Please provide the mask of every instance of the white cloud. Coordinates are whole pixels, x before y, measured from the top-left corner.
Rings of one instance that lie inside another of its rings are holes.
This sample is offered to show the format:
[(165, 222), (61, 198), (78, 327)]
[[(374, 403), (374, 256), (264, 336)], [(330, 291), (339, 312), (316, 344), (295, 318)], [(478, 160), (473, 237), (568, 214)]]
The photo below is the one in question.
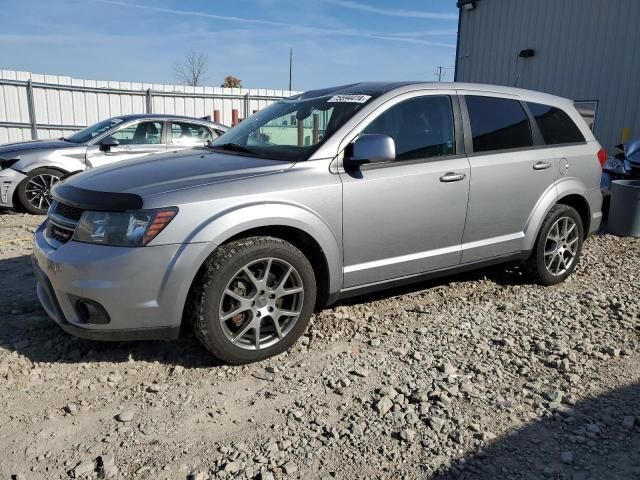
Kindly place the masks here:
[(390, 8), (382, 8), (364, 4), (349, 0), (324, 0), (329, 3), (346, 8), (368, 12), (386, 16), (419, 18), (439, 20), (457, 20), (458, 16), (457, 13), (441, 13)]
[(344, 36), (375, 39), (387, 41), (401, 42), (448, 48), (455, 48), (455, 44), (436, 42), (416, 38), (423, 35), (430, 35), (430, 31), (420, 32), (413, 32), (407, 35), (394, 33), (389, 34), (376, 32), (361, 31), (353, 29), (340, 29), (320, 28), (282, 22), (242, 17), (213, 14), (205, 12), (171, 9), (162, 7), (158, 7), (126, 2), (118, 0), (91, 0), (94, 2), (163, 13), (167, 14), (197, 17), (208, 19), (262, 25), (276, 27), (287, 28), (296, 33), (319, 36)]

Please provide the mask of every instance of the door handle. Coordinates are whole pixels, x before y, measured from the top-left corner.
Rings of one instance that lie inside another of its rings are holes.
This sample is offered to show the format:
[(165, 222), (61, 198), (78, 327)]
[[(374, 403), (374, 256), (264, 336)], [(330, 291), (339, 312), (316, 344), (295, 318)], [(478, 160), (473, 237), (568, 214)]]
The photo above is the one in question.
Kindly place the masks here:
[(533, 169), (536, 170), (543, 170), (547, 169), (551, 167), (551, 163), (542, 161), (538, 161), (533, 165)]
[(440, 181), (446, 183), (455, 182), (463, 180), (466, 176), (464, 173), (447, 172), (446, 174), (440, 177)]

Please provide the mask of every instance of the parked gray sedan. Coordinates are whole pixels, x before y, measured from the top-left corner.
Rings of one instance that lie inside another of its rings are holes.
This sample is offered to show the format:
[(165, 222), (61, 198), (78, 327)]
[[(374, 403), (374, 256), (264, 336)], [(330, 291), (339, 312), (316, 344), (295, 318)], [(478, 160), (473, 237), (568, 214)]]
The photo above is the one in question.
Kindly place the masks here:
[(403, 83), (363, 83), (312, 91), (273, 104), (225, 133), (204, 150), (135, 161), (88, 171), (61, 181), (53, 190), (54, 200), (46, 222), (36, 231), (33, 256), (38, 296), (45, 310), (62, 328), (75, 335), (96, 339), (175, 338), (189, 326), (213, 354), (231, 363), (254, 362), (285, 351), (303, 333), (315, 308), (348, 296), (467, 269), (516, 260), (529, 262), (536, 281), (549, 286), (565, 280), (578, 265), (583, 239), (598, 229), (601, 220), (600, 163), (602, 149), (570, 100), (535, 92), (481, 84)]
[(212, 141), (228, 130), (226, 126), (191, 117), (141, 114), (120, 116), (108, 119), (88, 127), (70, 136), (52, 140), (31, 141), (0, 145), (0, 206), (9, 207), (19, 206), (34, 214), (45, 214), (51, 203), (50, 189), (64, 174), (151, 154), (201, 147), (208, 141)]

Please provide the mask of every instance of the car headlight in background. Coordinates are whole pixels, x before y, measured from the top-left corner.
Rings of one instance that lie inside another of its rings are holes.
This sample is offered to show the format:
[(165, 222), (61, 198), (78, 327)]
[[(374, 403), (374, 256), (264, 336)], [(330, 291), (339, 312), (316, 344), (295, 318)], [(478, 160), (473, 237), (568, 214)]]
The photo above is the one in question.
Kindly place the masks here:
[(176, 207), (128, 212), (106, 212), (88, 211), (84, 212), (75, 231), (73, 239), (80, 242), (117, 246), (133, 247), (146, 245), (162, 231), (172, 220), (179, 211)]

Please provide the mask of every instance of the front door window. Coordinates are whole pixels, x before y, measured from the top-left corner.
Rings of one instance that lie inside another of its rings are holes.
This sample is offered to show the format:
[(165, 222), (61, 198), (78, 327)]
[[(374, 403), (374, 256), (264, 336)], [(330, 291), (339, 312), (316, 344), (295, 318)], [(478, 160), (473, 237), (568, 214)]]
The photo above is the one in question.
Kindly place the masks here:
[(161, 143), (162, 133), (162, 122), (156, 121), (146, 121), (132, 124), (116, 131), (112, 136), (122, 145), (157, 145)]

